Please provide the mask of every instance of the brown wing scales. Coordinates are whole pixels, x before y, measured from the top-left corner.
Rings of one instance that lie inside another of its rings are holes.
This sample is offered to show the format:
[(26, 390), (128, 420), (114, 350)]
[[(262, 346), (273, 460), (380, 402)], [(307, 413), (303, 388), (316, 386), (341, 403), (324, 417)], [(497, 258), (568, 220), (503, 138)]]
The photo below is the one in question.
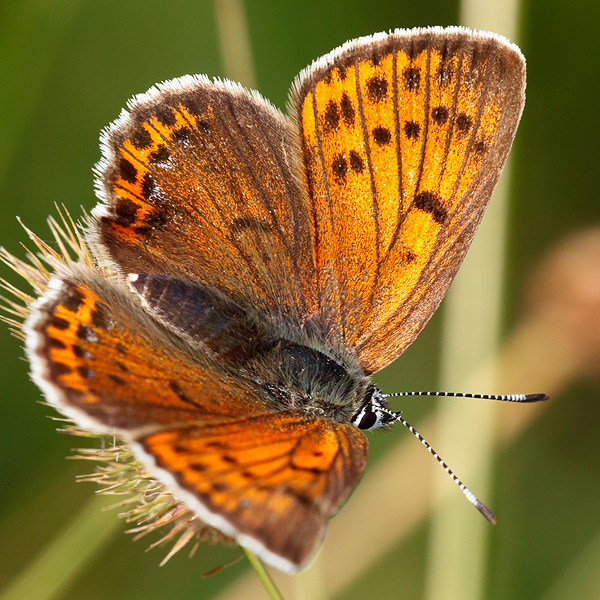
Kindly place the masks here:
[(99, 239), (120, 269), (126, 272), (163, 274), (184, 279), (195, 279), (228, 293), (233, 299), (257, 306), (285, 312), (298, 319), (300, 314), (313, 312), (315, 307), (314, 268), (311, 234), (306, 201), (293, 173), (296, 158), (292, 150), (292, 133), (289, 121), (265, 101), (232, 84), (216, 84), (204, 78), (189, 78), (188, 82), (143, 95), (131, 104), (131, 111), (114, 124), (104, 135), (105, 161), (99, 164), (99, 187), (105, 203), (93, 212), (98, 221)]
[(92, 271), (86, 271), (84, 275), (74, 273), (55, 280), (56, 289), (33, 308), (34, 321), (29, 325), (28, 350), (33, 364), (39, 365), (33, 372), (63, 411), (67, 409), (69, 416), (83, 417), (94, 430), (108, 431), (115, 428), (129, 432), (145, 427), (188, 422), (200, 416), (206, 419), (270, 410), (253, 388), (237, 380), (235, 387), (216, 362), (201, 354), (191, 354), (170, 334), (139, 308), (131, 294)]

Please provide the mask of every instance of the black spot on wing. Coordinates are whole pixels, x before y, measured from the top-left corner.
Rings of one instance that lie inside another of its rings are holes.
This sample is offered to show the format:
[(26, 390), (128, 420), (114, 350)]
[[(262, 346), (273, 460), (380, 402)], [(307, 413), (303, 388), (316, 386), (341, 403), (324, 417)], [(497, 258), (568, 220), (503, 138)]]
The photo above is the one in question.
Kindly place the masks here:
[(419, 123), (412, 121), (406, 121), (403, 128), (405, 134), (408, 139), (418, 139), (420, 132), (420, 127)]
[(158, 148), (149, 155), (149, 159), (150, 163), (154, 164), (164, 162), (168, 160), (170, 156), (170, 152), (166, 146), (161, 144)]
[(381, 146), (389, 144), (391, 140), (391, 134), (390, 129), (380, 126), (374, 128), (372, 132), (373, 138), (377, 145)]
[(416, 195), (414, 201), (414, 206), (419, 209), (424, 211), (430, 213), (435, 222), (442, 224), (447, 219), (447, 211), (443, 204), (443, 201), (439, 195), (430, 191), (423, 191)]
[(351, 169), (356, 172), (359, 173), (363, 172), (364, 168), (364, 162), (360, 155), (355, 150), (351, 150), (349, 153), (350, 165)]
[(332, 170), (335, 176), (339, 180), (345, 180), (348, 168), (347, 160), (343, 155), (339, 154), (333, 159), (332, 165)]
[(456, 128), (460, 131), (458, 132), (464, 133), (468, 132), (472, 125), (472, 120), (469, 116), (464, 113), (460, 113), (456, 119)]
[(143, 150), (149, 148), (153, 143), (152, 138), (149, 132), (139, 124), (137, 128), (129, 133), (129, 138), (134, 146), (139, 150)]
[(155, 115), (161, 124), (167, 127), (171, 127), (176, 124), (176, 118), (175, 113), (172, 107), (166, 104), (165, 105), (157, 104), (155, 107)]
[(327, 133), (331, 132), (336, 131), (339, 125), (340, 117), (338, 106), (333, 100), (330, 100), (326, 108), (323, 119), (323, 130)]
[(351, 100), (348, 95), (344, 92), (341, 98), (340, 104), (341, 112), (342, 117), (346, 125), (350, 125), (354, 124), (355, 118), (355, 111)]
[(402, 73), (403, 84), (406, 89), (415, 91), (419, 89), (420, 84), (421, 76), (419, 68), (413, 67), (405, 67)]
[(135, 183), (137, 179), (137, 169), (127, 158), (121, 157), (119, 161), (118, 168), (118, 173), (123, 180), (129, 183)]
[(366, 84), (367, 88), (367, 92), (369, 99), (373, 102), (378, 102), (383, 100), (386, 98), (388, 89), (388, 83), (385, 78), (378, 76), (374, 76), (368, 80)]
[(449, 111), (447, 107), (443, 106), (436, 106), (431, 111), (431, 117), (435, 123), (441, 125), (446, 123), (448, 119), (449, 115)]
[(48, 321), (48, 325), (60, 330), (64, 330), (68, 329), (70, 324), (67, 320), (62, 318), (55, 315), (52, 315)]
[(71, 312), (76, 313), (83, 302), (84, 298), (83, 294), (78, 290), (74, 288), (70, 288), (65, 296), (61, 298), (61, 305)]
[(110, 217), (105, 217), (103, 220), (125, 227), (132, 225), (136, 219), (136, 214), (139, 208), (137, 204), (127, 198), (117, 197), (111, 209), (111, 213)]

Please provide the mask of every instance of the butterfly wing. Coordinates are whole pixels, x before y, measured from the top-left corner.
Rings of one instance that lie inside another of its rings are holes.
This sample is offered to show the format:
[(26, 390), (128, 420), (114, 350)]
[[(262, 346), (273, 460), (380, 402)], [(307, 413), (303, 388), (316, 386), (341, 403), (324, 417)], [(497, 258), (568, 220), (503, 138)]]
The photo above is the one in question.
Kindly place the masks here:
[(71, 271), (53, 278), (45, 295), (32, 306), (31, 316), (24, 326), (33, 378), (51, 402), (82, 426), (101, 431), (114, 430), (125, 434), (147, 428), (159, 428), (165, 424), (186, 423), (201, 415), (211, 419), (242, 415), (269, 410), (267, 403), (262, 401), (255, 387), (240, 380), (231, 385), (231, 374), (223, 370), (218, 362), (203, 352), (194, 352), (181, 340), (169, 332), (141, 309), (131, 293), (91, 270), (74, 266)]
[[(104, 136), (98, 183), (103, 203), (94, 210), (91, 243), (123, 273), (137, 273), (138, 297), (100, 273), (74, 266), (54, 277), (45, 296), (36, 302), (25, 328), (33, 376), (50, 401), (85, 428), (120, 433), (166, 484), (206, 521), (289, 573), (306, 564), (321, 539), (328, 520), (344, 502), (364, 469), (368, 443), (353, 426), (315, 418), (314, 412), (281, 408), (255, 378), (244, 377), (240, 357), (253, 355), (245, 344), (261, 326), (256, 314), (246, 319), (247, 307), (289, 319), (298, 331), (313, 322), (327, 348), (352, 348), (367, 373), (378, 371), (403, 351), (423, 327), (442, 298), (469, 245), (512, 142), (524, 102), (524, 62), (518, 50), (493, 35), (436, 29), (380, 35), (352, 42), (317, 62), (297, 80), (292, 104), (299, 130), (261, 98), (231, 84), (213, 83), (204, 78), (182, 78), (137, 98)], [(165, 304), (148, 286), (160, 287), (195, 303), (195, 309), (185, 314)], [(228, 339), (227, 356), (219, 360), (220, 339)], [(151, 307), (148, 313), (140, 309), (140, 299)]]
[(288, 573), (294, 572), (308, 563), (324, 536), (328, 519), (337, 512), (358, 480), (366, 464), (367, 442), (363, 434), (352, 426), (315, 419), (300, 411), (288, 411), (272, 415), (262, 415), (219, 423), (193, 424), (184, 428), (167, 429), (139, 439), (138, 443), (155, 461), (161, 478), (182, 493), (187, 505), (204, 520), (234, 538), (270, 564)]
[(305, 565), (320, 543), (329, 519), (345, 501), (365, 468), (368, 447), (364, 435), (353, 426), (320, 420), (303, 411), (276, 410), (260, 386), (223, 367), (229, 359), (221, 361), (203, 348), (202, 343), (213, 344), (215, 331), (227, 331), (228, 318), (236, 331), (241, 327), (238, 313), (227, 304), (220, 315), (196, 311), (195, 347), (174, 334), (142, 310), (132, 292), (93, 271), (75, 266), (52, 279), (46, 294), (33, 305), (31, 315), (24, 327), (33, 378), (51, 403), (82, 426), (99, 432), (116, 432), (132, 445), (135, 454), (181, 499), (205, 521), (256, 552), (267, 562), (290, 573)]
[(295, 174), (299, 161), (293, 141), (294, 134), (291, 121), (256, 93), (251, 93), (236, 84), (215, 82), (199, 76), (181, 78), (160, 85), (133, 99), (118, 120), (103, 133), (103, 158), (97, 168), (99, 194), (103, 201), (92, 213), (96, 222), (92, 230), (95, 243), (124, 272), (161, 274), (180, 279), (192, 279), (217, 288), (242, 304), (286, 315), (299, 326), (303, 316), (316, 310), (315, 269), (310, 218), (305, 194)]
[(354, 349), (367, 373), (377, 372), (401, 354), (422, 329), (442, 299), (469, 246), (510, 149), (524, 104), (525, 61), (517, 48), (495, 34), (474, 33), (462, 28), (435, 28), (382, 34), (350, 42), (319, 60), (298, 76), (289, 105), (299, 122), (314, 229), (320, 308), (332, 321), (332, 336), (338, 335), (338, 342)]

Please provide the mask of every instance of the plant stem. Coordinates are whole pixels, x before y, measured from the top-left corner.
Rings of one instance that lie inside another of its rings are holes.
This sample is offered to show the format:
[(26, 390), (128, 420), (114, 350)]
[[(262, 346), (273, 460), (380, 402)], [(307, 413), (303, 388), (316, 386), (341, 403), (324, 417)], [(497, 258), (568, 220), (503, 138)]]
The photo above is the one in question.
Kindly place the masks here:
[(244, 551), (266, 590), (272, 600), (285, 600), (283, 598), (261, 560), (254, 554), (247, 549), (243, 548)]

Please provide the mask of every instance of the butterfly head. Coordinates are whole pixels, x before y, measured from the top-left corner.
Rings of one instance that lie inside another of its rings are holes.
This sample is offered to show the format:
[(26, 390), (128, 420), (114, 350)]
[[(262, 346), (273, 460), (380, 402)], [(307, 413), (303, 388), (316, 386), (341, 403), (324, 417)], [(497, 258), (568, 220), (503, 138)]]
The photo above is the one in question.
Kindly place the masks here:
[(371, 386), (367, 392), (365, 400), (358, 412), (355, 413), (351, 420), (352, 424), (359, 429), (368, 430), (391, 426), (397, 419), (399, 414), (390, 410), (384, 395), (377, 387)]

